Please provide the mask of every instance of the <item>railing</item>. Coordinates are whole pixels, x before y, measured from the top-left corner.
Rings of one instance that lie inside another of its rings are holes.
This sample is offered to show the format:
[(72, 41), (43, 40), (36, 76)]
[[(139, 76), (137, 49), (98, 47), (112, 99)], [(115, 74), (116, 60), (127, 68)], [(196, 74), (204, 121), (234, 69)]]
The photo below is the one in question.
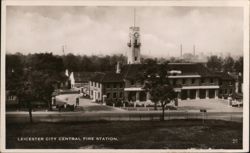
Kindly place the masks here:
[[(120, 113), (120, 112), (116, 113), (112, 112), (113, 113), (83, 113), (71, 112), (51, 113), (33, 113), (33, 121), (36, 122), (74, 122), (95, 121), (99, 121), (103, 120), (110, 121), (158, 121), (160, 120), (162, 115), (160, 110), (157, 112), (149, 112), (145, 113), (141, 112), (125, 112)], [(238, 122), (242, 122), (243, 120), (243, 116), (242, 112), (205, 112), (207, 113), (201, 112), (188, 112), (166, 111), (165, 114), (165, 120), (182, 119), (197, 119), (206, 120), (210, 119), (223, 120)], [(7, 113), (6, 118), (6, 122), (29, 122), (29, 118), (28, 113), (17, 113), (15, 114)]]

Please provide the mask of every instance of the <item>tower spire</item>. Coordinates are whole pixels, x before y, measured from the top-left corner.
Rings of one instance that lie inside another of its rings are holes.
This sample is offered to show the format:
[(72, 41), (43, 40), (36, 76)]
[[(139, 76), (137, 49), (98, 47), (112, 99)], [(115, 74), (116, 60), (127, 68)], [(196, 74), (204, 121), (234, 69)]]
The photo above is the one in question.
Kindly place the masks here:
[(136, 8), (134, 8), (134, 28), (136, 24)]
[(182, 59), (182, 44), (180, 44), (180, 56)]

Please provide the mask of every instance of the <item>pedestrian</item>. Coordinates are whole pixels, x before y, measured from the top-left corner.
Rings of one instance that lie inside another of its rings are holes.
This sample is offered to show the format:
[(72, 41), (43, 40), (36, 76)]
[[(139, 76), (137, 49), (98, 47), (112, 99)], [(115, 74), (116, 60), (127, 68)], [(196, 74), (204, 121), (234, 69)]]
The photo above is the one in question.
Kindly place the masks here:
[(79, 97), (77, 97), (76, 100), (76, 106), (79, 106)]
[(228, 106), (232, 106), (232, 100), (231, 93), (228, 97)]

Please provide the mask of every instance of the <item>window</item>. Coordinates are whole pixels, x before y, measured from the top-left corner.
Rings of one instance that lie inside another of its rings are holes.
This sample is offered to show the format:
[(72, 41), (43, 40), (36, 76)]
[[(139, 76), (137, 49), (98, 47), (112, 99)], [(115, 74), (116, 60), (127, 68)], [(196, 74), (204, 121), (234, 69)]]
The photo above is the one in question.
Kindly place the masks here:
[(100, 98), (100, 93), (98, 91), (98, 98)]
[(120, 88), (123, 88), (123, 84), (121, 82), (120, 84)]
[(219, 81), (219, 85), (222, 85), (222, 81)]
[(94, 86), (96, 87), (96, 82), (94, 82)]
[(110, 93), (107, 93), (107, 98), (110, 98)]
[(203, 77), (201, 80), (201, 83), (204, 83), (205, 81), (205, 79)]
[(134, 85), (135, 84), (133, 80), (131, 81), (131, 85)]
[(210, 83), (214, 83), (214, 79), (212, 78), (210, 78)]
[(173, 79), (173, 85), (176, 85), (176, 79)]
[(232, 85), (232, 81), (229, 81), (229, 85)]
[(98, 83), (98, 87), (100, 88), (100, 83)]
[(91, 80), (91, 86), (93, 86), (93, 82)]
[(124, 93), (120, 92), (120, 98), (124, 97), (123, 96), (123, 94)]
[(117, 94), (115, 93), (113, 93), (113, 98), (116, 98), (117, 96)]
[(186, 84), (186, 79), (182, 79), (182, 84)]
[(116, 88), (117, 86), (117, 84), (113, 84), (113, 88)]
[(137, 61), (137, 57), (133, 58), (136, 60), (134, 61)]
[(230, 88), (230, 94), (234, 93), (233, 92), (232, 88), (231, 90)]
[(193, 78), (191, 82), (192, 82), (193, 85), (195, 83), (195, 79)]
[(110, 88), (110, 84), (107, 84), (106, 87), (109, 88)]
[(93, 95), (93, 90), (91, 90), (91, 95)]

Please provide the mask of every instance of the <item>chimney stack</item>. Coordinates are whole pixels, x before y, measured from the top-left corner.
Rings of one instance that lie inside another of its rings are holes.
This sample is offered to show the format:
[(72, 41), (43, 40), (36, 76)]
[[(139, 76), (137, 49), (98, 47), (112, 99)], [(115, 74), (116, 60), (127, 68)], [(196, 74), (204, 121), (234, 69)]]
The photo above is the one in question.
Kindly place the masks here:
[(193, 45), (193, 54), (195, 57), (195, 45)]
[(180, 44), (180, 56), (182, 59), (182, 44)]
[(118, 61), (117, 63), (116, 68), (116, 72), (118, 75), (121, 71), (120, 67), (120, 63)]

